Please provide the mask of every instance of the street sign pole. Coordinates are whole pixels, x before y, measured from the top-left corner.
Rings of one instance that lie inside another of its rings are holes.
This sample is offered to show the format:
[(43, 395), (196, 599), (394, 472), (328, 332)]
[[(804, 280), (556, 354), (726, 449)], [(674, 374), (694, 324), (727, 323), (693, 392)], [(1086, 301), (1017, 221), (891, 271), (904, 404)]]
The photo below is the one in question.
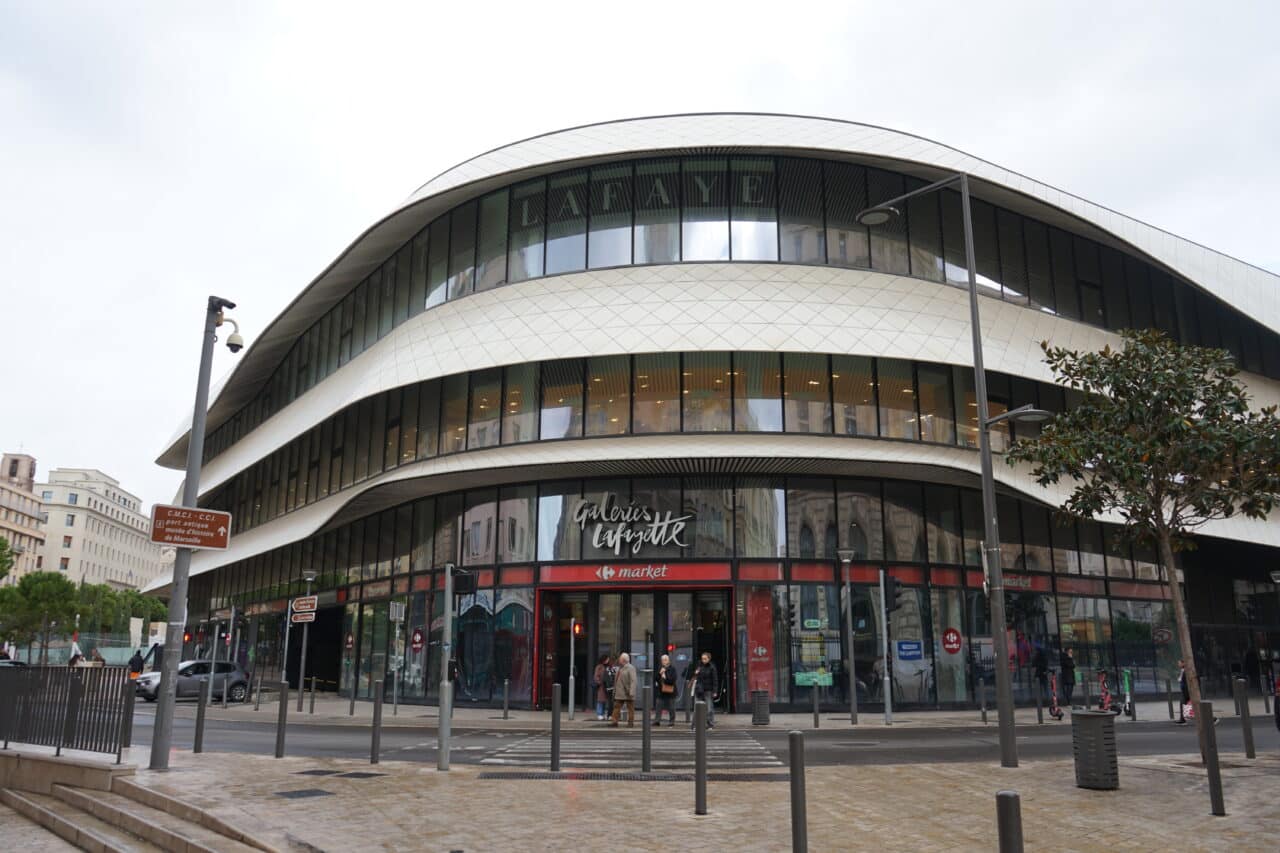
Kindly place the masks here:
[[(299, 686), (296, 712), (301, 713), (303, 709), (303, 697), (306, 680), (306, 670), (310, 621), (303, 623), (303, 631), (299, 675)], [(308, 578), (306, 582), (306, 595), (309, 600), (311, 594), (312, 579)]]
[(287, 662), (290, 639), (290, 635), (293, 613), (293, 603), (291, 598), (287, 604), (286, 613), (286, 625), (280, 669), (280, 676), (279, 680), (288, 683), (287, 672)]
[(437, 770), (449, 771), (449, 757), (450, 721), (452, 710), (452, 684), (450, 680), (450, 669), (452, 641), (453, 581), (454, 563), (445, 563), (444, 616), (441, 646), (442, 651), (438, 733), (438, 753)]
[(849, 687), (850, 699), (850, 719), (851, 725), (858, 725), (858, 704), (854, 646), (855, 630), (853, 611), (854, 607), (853, 590), (851, 582), (851, 557), (842, 558), (844, 573), (844, 580), (846, 604), (846, 625)]
[(570, 624), (570, 649), (569, 664), (568, 687), (568, 720), (573, 721), (576, 703), (575, 696), (575, 638), (576, 617), (571, 617)]
[(884, 701), (884, 717), (886, 726), (892, 725), (892, 708), (889, 649), (889, 630), (885, 594), (885, 571), (882, 567), (880, 571), (880, 601), (882, 636), (881, 634), (882, 656), (882, 689)]

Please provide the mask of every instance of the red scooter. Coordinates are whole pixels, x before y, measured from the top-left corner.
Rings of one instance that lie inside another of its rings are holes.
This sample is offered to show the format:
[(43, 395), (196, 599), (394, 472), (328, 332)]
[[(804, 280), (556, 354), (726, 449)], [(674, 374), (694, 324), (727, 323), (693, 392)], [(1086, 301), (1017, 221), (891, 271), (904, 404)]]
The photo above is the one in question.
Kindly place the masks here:
[(1100, 690), (1099, 710), (1112, 713), (1118, 716), (1122, 713), (1122, 709), (1121, 705), (1114, 703), (1113, 698), (1108, 686), (1107, 678), (1107, 674), (1105, 670), (1100, 670), (1098, 674), (1099, 692)]
[(1051, 671), (1049, 676), (1050, 696), (1050, 702), (1048, 712), (1052, 719), (1062, 720), (1065, 715), (1058, 702), (1056, 672)]

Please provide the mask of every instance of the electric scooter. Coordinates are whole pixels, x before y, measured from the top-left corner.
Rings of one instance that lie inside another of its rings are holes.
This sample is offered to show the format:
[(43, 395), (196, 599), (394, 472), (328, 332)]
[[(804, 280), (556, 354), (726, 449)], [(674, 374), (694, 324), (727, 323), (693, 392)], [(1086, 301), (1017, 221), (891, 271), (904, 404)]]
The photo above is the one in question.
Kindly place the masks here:
[(1108, 686), (1107, 678), (1107, 674), (1105, 670), (1099, 670), (1098, 674), (1099, 692), (1100, 690), (1099, 710), (1112, 713), (1118, 716), (1122, 713), (1122, 708), (1113, 702), (1113, 698)]
[(1065, 714), (1058, 702), (1056, 671), (1051, 671), (1049, 675), (1050, 697), (1050, 702), (1048, 712), (1052, 719), (1062, 720)]

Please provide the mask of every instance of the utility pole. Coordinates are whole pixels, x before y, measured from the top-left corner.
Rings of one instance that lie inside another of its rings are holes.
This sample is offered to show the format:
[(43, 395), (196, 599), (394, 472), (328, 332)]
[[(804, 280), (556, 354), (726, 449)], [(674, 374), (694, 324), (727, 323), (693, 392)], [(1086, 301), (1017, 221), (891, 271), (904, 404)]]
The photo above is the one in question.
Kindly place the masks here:
[(452, 685), (450, 677), (452, 650), (453, 594), (453, 576), (455, 567), (453, 563), (446, 563), (444, 567), (445, 575), (443, 631), (441, 645), (442, 652), (438, 732), (438, 755), (437, 770), (448, 772), (450, 759), (449, 748), (451, 715), (452, 711)]

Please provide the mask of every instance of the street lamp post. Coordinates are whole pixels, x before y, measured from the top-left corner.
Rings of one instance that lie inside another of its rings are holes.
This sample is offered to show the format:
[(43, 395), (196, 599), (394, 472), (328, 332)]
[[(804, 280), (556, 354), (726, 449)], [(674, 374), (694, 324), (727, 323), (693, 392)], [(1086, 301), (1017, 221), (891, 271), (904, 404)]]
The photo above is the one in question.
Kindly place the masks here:
[(988, 593), (992, 624), (1001, 762), (1005, 768), (1018, 766), (1013, 702), (1009, 669), (1004, 595), (990, 437), (990, 426), (1004, 420), (1033, 422), (1047, 419), (1050, 414), (1027, 405), (990, 419), (983, 355), (968, 174), (958, 173), (944, 178), (926, 186), (876, 205), (859, 213), (855, 219), (866, 227), (880, 225), (900, 215), (897, 205), (910, 198), (958, 184), (961, 199), (971, 327), (975, 392), (977, 406), (984, 528), (983, 554), (988, 576)]
[[(150, 756), (150, 770), (168, 770), (176, 692), (177, 669), (181, 653), (183, 632), (186, 624), (188, 584), (192, 548), (177, 547), (168, 608), (165, 644)], [(223, 309), (235, 309), (235, 303), (217, 296), (210, 296), (207, 303), (192, 422), (187, 449), (186, 472), (183, 486), (182, 507), (197, 507), (214, 342), (217, 328), (224, 322)], [(234, 354), (244, 346), (238, 330), (226, 340), (228, 347)]]
[(850, 705), (850, 725), (858, 725), (858, 705), (854, 647), (855, 629), (853, 612), (854, 602), (851, 581), (851, 562), (856, 553), (851, 549), (839, 549), (838, 555), (843, 565), (846, 606), (845, 622), (847, 661), (847, 673), (849, 681)]
[[(302, 643), (301, 648), (299, 684), (296, 712), (301, 713), (303, 709), (303, 698), (305, 690), (309, 627), (310, 623), (304, 622)], [(317, 572), (311, 568), (303, 572), (303, 577), (306, 583), (306, 595), (310, 596), (313, 583), (317, 576)]]

